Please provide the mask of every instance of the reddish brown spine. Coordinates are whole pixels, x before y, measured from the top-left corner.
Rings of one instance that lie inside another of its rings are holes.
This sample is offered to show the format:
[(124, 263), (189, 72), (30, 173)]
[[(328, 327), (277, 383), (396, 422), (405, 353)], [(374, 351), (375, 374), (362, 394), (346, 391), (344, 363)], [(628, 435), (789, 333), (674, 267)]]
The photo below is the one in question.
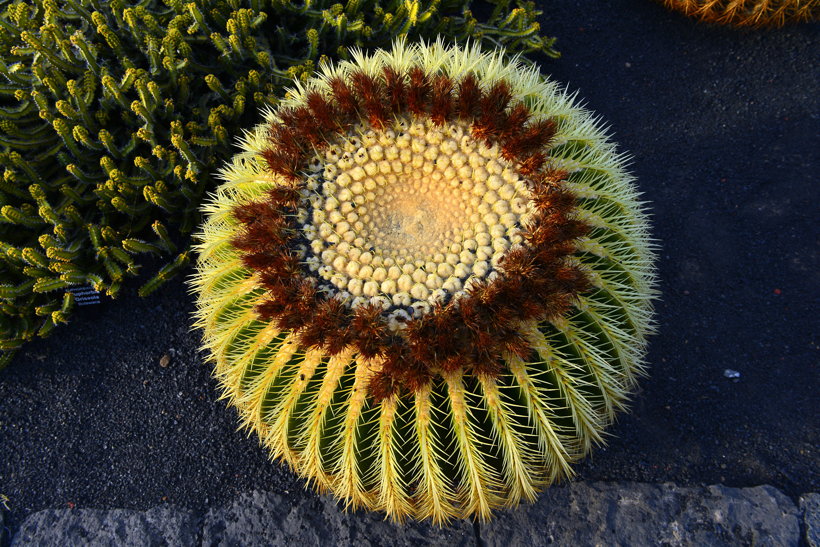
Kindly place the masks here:
[(407, 109), (414, 117), (421, 117), (427, 114), (427, 108), (431, 90), (429, 79), (422, 69), (418, 67), (413, 67), (408, 72), (410, 82), (407, 91)]
[(388, 112), (385, 103), (385, 99), (382, 83), (375, 78), (360, 71), (349, 75), (354, 88), (367, 115), (370, 125), (377, 130), (383, 129), (387, 120)]

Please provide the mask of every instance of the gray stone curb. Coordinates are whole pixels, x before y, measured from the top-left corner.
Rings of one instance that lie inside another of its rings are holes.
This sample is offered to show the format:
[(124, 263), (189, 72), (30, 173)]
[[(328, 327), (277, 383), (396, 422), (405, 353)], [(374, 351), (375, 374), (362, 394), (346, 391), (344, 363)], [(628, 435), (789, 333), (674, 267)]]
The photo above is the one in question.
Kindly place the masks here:
[(820, 494), (816, 493), (809, 493), (800, 497), (800, 507), (805, 543), (810, 547), (820, 547)]
[(654, 545), (733, 545), (784, 546), (799, 545), (800, 521), (797, 507), (785, 494), (771, 486), (738, 489), (721, 486), (695, 487), (677, 487), (673, 484), (607, 483), (577, 483), (568, 488), (549, 489), (534, 505), (505, 512), (482, 528), (482, 537), (488, 547), (520, 545), (618, 545), (631, 546)]
[(75, 509), (45, 510), (30, 515), (23, 523), (11, 541), (11, 545), (29, 545), (62, 547), (92, 545), (133, 546), (196, 545), (200, 528), (199, 520), (194, 513), (167, 507), (155, 507), (146, 511), (118, 510)]
[(89, 545), (136, 546), (170, 545), (177, 546), (394, 545), (499, 546), (532, 545), (743, 545), (798, 546), (802, 535), (805, 544), (818, 547), (820, 494), (807, 494), (800, 499), (800, 510), (787, 496), (774, 487), (732, 488), (718, 485), (706, 487), (678, 487), (672, 484), (610, 483), (574, 483), (546, 490), (535, 503), (500, 512), (491, 522), (480, 526), (461, 520), (441, 529), (425, 522), (399, 525), (383, 520), (380, 515), (363, 512), (346, 512), (329, 497), (312, 496), (297, 502), (282, 495), (258, 491), (242, 494), (233, 502), (202, 514), (163, 505), (146, 511), (78, 509), (43, 510), (27, 517), (11, 540), (12, 547)]
[(0, 509), (0, 547), (4, 547), (7, 543), (9, 539), (8, 536), (8, 532), (6, 528), (5, 516), (5, 512), (1, 506)]

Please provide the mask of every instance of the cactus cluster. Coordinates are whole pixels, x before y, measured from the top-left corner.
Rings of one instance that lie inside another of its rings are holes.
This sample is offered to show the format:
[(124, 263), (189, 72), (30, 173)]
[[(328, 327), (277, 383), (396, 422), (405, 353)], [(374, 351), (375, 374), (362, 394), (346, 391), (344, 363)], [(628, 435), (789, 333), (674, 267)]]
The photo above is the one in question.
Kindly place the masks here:
[(388, 44), (397, 36), (447, 36), (459, 40), (474, 38), (492, 45), (503, 44), (515, 51), (553, 53), (552, 40), (541, 37), (532, 2), (499, 0), (485, 21), (478, 21), (469, 10), (470, 0), (391, 0), (381, 3), (370, 0), (296, 2), (289, 0), (148, 0), (138, 3), (91, 0), (0, 0), (0, 367), (26, 339), (49, 333), (57, 324), (65, 322), (74, 303), (71, 287), (87, 285), (115, 297), (126, 277), (142, 273), (146, 279), (139, 292), (147, 295), (185, 266), (190, 258), (190, 231), (198, 224), (200, 199), (211, 188), (213, 170), (231, 155), (232, 142), (255, 118), (260, 107), (275, 104), (286, 83), (307, 77), (323, 57), (347, 57), (347, 47)]
[(493, 509), (533, 499), (539, 489), (571, 473), (571, 465), (602, 440), (603, 430), (623, 407), (641, 371), (647, 335), (652, 331), (651, 302), (654, 295), (653, 253), (644, 210), (624, 163), (594, 117), (532, 67), (477, 47), (448, 47), (441, 43), (395, 46), (320, 69), (320, 75), (300, 84), (245, 139), (242, 150), (222, 172), (224, 182), (207, 206), (193, 287), (198, 295), (197, 320), (225, 397), (237, 408), (244, 427), (256, 432), (270, 451), (321, 490), (331, 490), (349, 506), (383, 511), (396, 520), (430, 518), (439, 524), (455, 517), (489, 518)]
[(790, 22), (813, 21), (820, 20), (820, 1), (816, 0), (661, 0), (667, 7), (706, 22), (711, 22), (742, 27), (778, 27)]

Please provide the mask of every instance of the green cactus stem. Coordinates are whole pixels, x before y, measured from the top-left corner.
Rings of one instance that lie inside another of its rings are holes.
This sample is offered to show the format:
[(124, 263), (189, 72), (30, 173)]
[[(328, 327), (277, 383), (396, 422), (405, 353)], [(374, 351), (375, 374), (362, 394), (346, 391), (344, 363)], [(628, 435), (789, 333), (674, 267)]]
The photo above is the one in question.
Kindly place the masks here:
[(145, 275), (140, 293), (147, 295), (184, 268), (189, 256), (190, 233), (200, 220), (199, 206), (205, 193), (214, 188), (213, 171), (232, 154), (233, 141), (252, 123), (259, 109), (275, 105), (285, 85), (306, 78), (324, 58), (348, 55), (348, 46), (383, 46), (399, 35), (431, 37), (440, 34), (459, 40), (471, 38), (506, 45), (513, 51), (553, 53), (552, 40), (542, 37), (531, 2), (496, 3), (496, 10), (486, 21), (478, 21), (469, 10), (470, 1), (402, 0), (350, 2), (343, 4), (262, 0), (148, 0), (136, 3), (83, 0), (0, 0), (0, 243), (0, 363), (6, 363), (22, 341), (50, 331), (53, 325), (36, 311), (60, 302), (68, 286), (87, 284), (115, 297), (129, 276)]
[(457, 517), (489, 518), (493, 509), (533, 499), (541, 488), (571, 474), (571, 465), (597, 445), (642, 373), (646, 336), (652, 331), (651, 302), (654, 295), (653, 253), (644, 210), (624, 163), (594, 117), (534, 68), (505, 60), (503, 52), (398, 42), (391, 51), (354, 52), (352, 60), (322, 67), (320, 75), (297, 86), (243, 141), (242, 150), (222, 172), (223, 183), (207, 206), (193, 287), (198, 295), (197, 321), (226, 399), (238, 409), (243, 426), (257, 433), (266, 447), (321, 490), (329, 490), (350, 506), (382, 511), (395, 520), (429, 518), (438, 524)]

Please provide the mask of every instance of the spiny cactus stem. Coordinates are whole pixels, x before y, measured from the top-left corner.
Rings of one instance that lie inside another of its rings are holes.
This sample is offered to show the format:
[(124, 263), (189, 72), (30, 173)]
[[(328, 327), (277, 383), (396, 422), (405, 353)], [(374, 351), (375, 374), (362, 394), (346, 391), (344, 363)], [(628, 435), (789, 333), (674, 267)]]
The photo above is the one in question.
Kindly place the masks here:
[(21, 38), (24, 40), (39, 53), (45, 57), (53, 65), (63, 71), (76, 74), (82, 74), (82, 67), (67, 62), (53, 53), (53, 51), (45, 47), (39, 39), (35, 35), (28, 31), (24, 31), (20, 33)]
[(34, 140), (36, 139), (26, 140), (12, 140), (0, 135), (0, 145), (11, 148), (22, 150), (42, 150), (43, 147), (50, 145), (53, 141), (52, 139)]
[[(74, 13), (80, 15), (86, 21), (90, 24), (95, 24), (92, 17), (91, 13), (86, 10), (82, 5), (75, 0), (64, 0), (71, 8)], [(92, 3), (96, 10), (97, 6)]]
[(0, 116), (7, 120), (24, 121), (30, 121), (34, 119), (30, 114), (33, 114), (37, 104), (28, 100), (22, 100), (18, 106), (14, 107), (0, 107)]
[(41, 184), (47, 184), (29, 163), (23, 160), (19, 153), (13, 151), (9, 156), (14, 166), (24, 171), (29, 178), (30, 179)]
[(14, 25), (6, 20), (0, 16), (0, 28), (4, 29), (12, 36), (19, 36), (21, 31)]
[(0, 73), (13, 83), (20, 85), (30, 85), (30, 80), (15, 72), (11, 71), (5, 63), (0, 59)]

